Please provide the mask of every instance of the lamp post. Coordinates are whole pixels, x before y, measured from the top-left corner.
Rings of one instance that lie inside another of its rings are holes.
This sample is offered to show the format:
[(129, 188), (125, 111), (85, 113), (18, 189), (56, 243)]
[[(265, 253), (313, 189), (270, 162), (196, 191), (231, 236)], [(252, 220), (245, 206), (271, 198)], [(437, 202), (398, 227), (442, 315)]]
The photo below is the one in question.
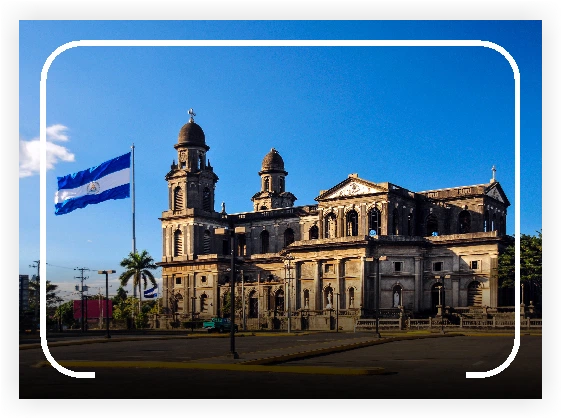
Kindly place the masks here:
[(108, 282), (108, 274), (112, 274), (116, 272), (115, 270), (100, 270), (99, 269), (98, 274), (105, 274), (106, 280), (106, 338), (111, 338), (109, 331), (109, 314), (108, 303), (109, 305), (108, 290), (109, 287)]
[(285, 281), (287, 282), (288, 310), (288, 333), (292, 332), (291, 331), (291, 293), (292, 295), (291, 288), (291, 276), (290, 272), (291, 266), (291, 262), (295, 258), (289, 253), (287, 253), (284, 258), (285, 272)]
[(235, 254), (236, 250), (235, 246), (236, 242), (236, 234), (241, 233), (245, 233), (245, 227), (234, 227), (234, 222), (233, 218), (223, 214), (223, 218), (228, 218), (229, 228), (218, 228), (215, 230), (215, 234), (220, 235), (230, 235), (230, 252), (231, 256), (230, 263), (230, 301), (231, 305), (230, 318), (231, 325), (230, 334), (230, 356), (234, 359), (238, 359), (239, 355), (235, 350), (235, 280)]
[(441, 284), (438, 286), (437, 287), (439, 291), (439, 297), (440, 315), (441, 329), (440, 333), (443, 334), (445, 333), (444, 328), (444, 313), (442, 301), (442, 293), (443, 285)]
[(376, 325), (376, 329), (375, 334), (377, 338), (381, 338), (379, 331), (379, 316), (380, 294), (380, 261), (386, 260), (388, 258), (385, 256), (377, 256), (376, 259), (376, 264), (375, 287), (375, 309)]

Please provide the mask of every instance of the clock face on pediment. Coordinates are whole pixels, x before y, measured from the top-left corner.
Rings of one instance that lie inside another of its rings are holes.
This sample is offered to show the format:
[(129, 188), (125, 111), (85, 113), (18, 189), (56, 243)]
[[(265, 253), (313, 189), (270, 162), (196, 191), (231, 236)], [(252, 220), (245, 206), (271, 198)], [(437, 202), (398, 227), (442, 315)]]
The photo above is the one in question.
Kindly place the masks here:
[(364, 184), (357, 182), (353, 181), (349, 183), (334, 191), (328, 195), (323, 197), (324, 199), (328, 199), (332, 198), (352, 196), (363, 195), (375, 193), (383, 192), (383, 190), (376, 188), (368, 186)]
[(498, 188), (492, 188), (487, 194), (487, 196), (491, 197), (497, 200), (502, 203), (504, 203), (504, 201), (500, 193), (497, 189)]

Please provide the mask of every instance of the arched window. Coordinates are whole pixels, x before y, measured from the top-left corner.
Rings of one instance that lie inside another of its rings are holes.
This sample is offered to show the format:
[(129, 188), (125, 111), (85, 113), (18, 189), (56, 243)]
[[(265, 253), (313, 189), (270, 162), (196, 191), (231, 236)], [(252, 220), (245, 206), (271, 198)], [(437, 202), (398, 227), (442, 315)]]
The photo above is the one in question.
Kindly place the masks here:
[(205, 162), (204, 157), (203, 155), (199, 155), (199, 168), (202, 169), (205, 167)]
[(279, 188), (281, 193), (284, 192), (285, 186), (284, 177), (280, 177), (279, 180)]
[(397, 208), (396, 207), (393, 211), (393, 215), (392, 230), (393, 235), (399, 235), (399, 216)]
[(461, 234), (465, 233), (469, 233), (471, 230), (471, 216), (469, 212), (470, 211), (464, 210), (459, 213), (458, 219), (459, 233)]
[(336, 230), (336, 218), (335, 214), (331, 213), (325, 217), (325, 238), (335, 238), (337, 237)]
[(209, 230), (205, 230), (203, 236), (203, 254), (210, 254), (211, 252), (211, 234)]
[(305, 289), (303, 293), (304, 301), (304, 309), (309, 309), (309, 295), (310, 297), (309, 290), (307, 289)]
[(472, 281), (468, 286), (468, 306), (482, 306), (482, 292), (481, 283), (478, 281)]
[(284, 247), (286, 247), (294, 242), (295, 238), (294, 237), (294, 232), (291, 228), (287, 228), (284, 233)]
[(356, 211), (352, 210), (347, 213), (346, 219), (347, 221), (346, 235), (349, 236), (357, 236), (358, 234), (358, 215)]
[(246, 239), (245, 235), (241, 234), (237, 235), (237, 256), (242, 256), (246, 255)]
[(309, 239), (311, 240), (315, 240), (319, 238), (319, 230), (317, 226), (315, 225), (309, 229)]
[(438, 221), (438, 220), (435, 215), (431, 214), (426, 218), (427, 237), (428, 236), (435, 236), (439, 234)]
[(174, 189), (174, 195), (173, 204), (174, 202), (173, 210), (178, 211), (183, 209), (184, 201), (182, 188), (179, 186)]
[(280, 288), (275, 294), (275, 310), (278, 312), (283, 312), (284, 310), (284, 291)]
[(348, 299), (349, 297), (348, 304), (348, 308), (354, 308), (354, 300), (355, 296), (354, 287), (350, 287), (348, 291)]
[(211, 211), (211, 194), (209, 188), (207, 188), (205, 187), (203, 191), (203, 210), (207, 211)]
[(180, 229), (177, 229), (174, 233), (174, 256), (182, 256), (183, 254), (183, 240), (182, 233)]
[(369, 212), (369, 234), (371, 234), (373, 230), (377, 236), (381, 234), (381, 215), (380, 211), (376, 208), (372, 208)]
[(261, 253), (264, 254), (265, 254), (269, 252), (269, 235), (268, 231), (264, 230), (263, 230), (260, 235), (261, 247)]
[(260, 210), (267, 210), (268, 209), (266, 205), (265, 207), (264, 205), (260, 207)]
[(264, 191), (269, 191), (270, 183), (269, 177), (265, 177), (264, 182)]
[(249, 293), (249, 317), (252, 318), (257, 318), (258, 316), (258, 296), (257, 291), (253, 290)]
[(206, 294), (202, 294), (200, 297), (200, 307), (199, 312), (203, 313), (207, 311), (207, 296)]
[(490, 222), (489, 211), (487, 210), (485, 211), (484, 220), (484, 232), (489, 232), (490, 230)]
[(395, 285), (392, 290), (392, 306), (394, 307), (398, 307), (402, 305), (402, 290), (401, 286), (397, 285)]
[(496, 218), (496, 214), (493, 214), (491, 224), (491, 231), (495, 231), (497, 228)]
[(505, 219), (502, 214), (499, 219), (499, 231), (501, 235), (505, 235), (506, 234), (506, 230)]

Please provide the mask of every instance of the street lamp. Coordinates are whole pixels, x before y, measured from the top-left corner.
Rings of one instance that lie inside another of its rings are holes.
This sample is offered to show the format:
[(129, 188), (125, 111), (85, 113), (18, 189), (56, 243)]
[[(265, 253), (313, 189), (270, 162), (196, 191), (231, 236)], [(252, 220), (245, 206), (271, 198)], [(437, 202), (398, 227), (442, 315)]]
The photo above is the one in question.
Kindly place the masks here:
[(287, 282), (288, 304), (288, 333), (292, 332), (291, 331), (291, 293), (292, 295), (291, 288), (291, 280), (292, 280), (290, 272), (291, 266), (291, 261), (295, 259), (290, 253), (287, 253), (284, 258), (285, 272), (285, 281)]
[(234, 227), (234, 222), (232, 216), (229, 219), (229, 228), (219, 228), (215, 229), (215, 234), (220, 235), (230, 235), (230, 252), (231, 256), (230, 265), (230, 301), (231, 305), (230, 318), (231, 323), (230, 336), (230, 354), (232, 358), (236, 359), (240, 358), (238, 354), (235, 350), (235, 276), (235, 257), (236, 233), (245, 234), (245, 227)]
[(445, 333), (444, 328), (444, 313), (442, 301), (442, 293), (443, 285), (441, 284), (440, 283), (437, 287), (439, 291), (439, 297), (440, 315), (441, 329), (440, 333), (443, 334)]
[(377, 256), (376, 259), (375, 291), (375, 305), (376, 325), (376, 329), (375, 334), (377, 338), (381, 338), (379, 331), (379, 316), (380, 294), (380, 261), (388, 260), (386, 256)]
[(108, 290), (109, 287), (108, 282), (108, 274), (112, 274), (116, 272), (115, 270), (98, 270), (98, 274), (105, 274), (106, 280), (106, 334), (106, 338), (111, 338), (109, 331), (109, 308), (108, 303), (109, 305)]

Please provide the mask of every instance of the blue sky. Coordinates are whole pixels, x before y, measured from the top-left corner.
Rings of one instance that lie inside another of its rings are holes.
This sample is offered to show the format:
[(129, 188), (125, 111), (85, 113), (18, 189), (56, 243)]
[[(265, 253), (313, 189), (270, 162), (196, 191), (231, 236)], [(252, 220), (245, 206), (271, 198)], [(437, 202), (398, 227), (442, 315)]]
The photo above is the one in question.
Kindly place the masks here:
[[(174, 149), (180, 127), (188, 121), (187, 109), (194, 108), (211, 150), (206, 154), (220, 179), (216, 188), (216, 210), (224, 200), (228, 213), (251, 211), (251, 196), (260, 189), (258, 172), (264, 155), (274, 146), (281, 153), (288, 173), (286, 188), (297, 196), (296, 205), (313, 204), (320, 190), (330, 188), (353, 173), (373, 182), (391, 182), (414, 191), (487, 183), (491, 177), (491, 166), (497, 166), (496, 176), (513, 205), (509, 209), (507, 233), (514, 234), (514, 85), (512, 71), (504, 57), (492, 49), (468, 47), (214, 47), (82, 47), (69, 50), (56, 58), (49, 71), (47, 85), (47, 122), (53, 167), (47, 173), (47, 277), (67, 292), (77, 283), (75, 267), (90, 267), (88, 284), (95, 288), (104, 282), (97, 269), (120, 269), (119, 262), (132, 249), (131, 199), (107, 202), (55, 217), (52, 199), (56, 190), (56, 177), (82, 170), (129, 151), (132, 142), (136, 148), (136, 227), (137, 249), (147, 249), (158, 262), (161, 257), (160, 215), (167, 205), (167, 187), (164, 177), (177, 153)], [(39, 257), (39, 177), (32, 157), (39, 134), (39, 78), (45, 59), (61, 44), (78, 39), (477, 39), (493, 41), (503, 47), (515, 58), (521, 73), (521, 233), (532, 234), (541, 229), (542, 139), (541, 23), (537, 21), (474, 21), (246, 22), (22, 21), (20, 25), (19, 120), (20, 147), (19, 230), (20, 274), (34, 274), (29, 265)]]

